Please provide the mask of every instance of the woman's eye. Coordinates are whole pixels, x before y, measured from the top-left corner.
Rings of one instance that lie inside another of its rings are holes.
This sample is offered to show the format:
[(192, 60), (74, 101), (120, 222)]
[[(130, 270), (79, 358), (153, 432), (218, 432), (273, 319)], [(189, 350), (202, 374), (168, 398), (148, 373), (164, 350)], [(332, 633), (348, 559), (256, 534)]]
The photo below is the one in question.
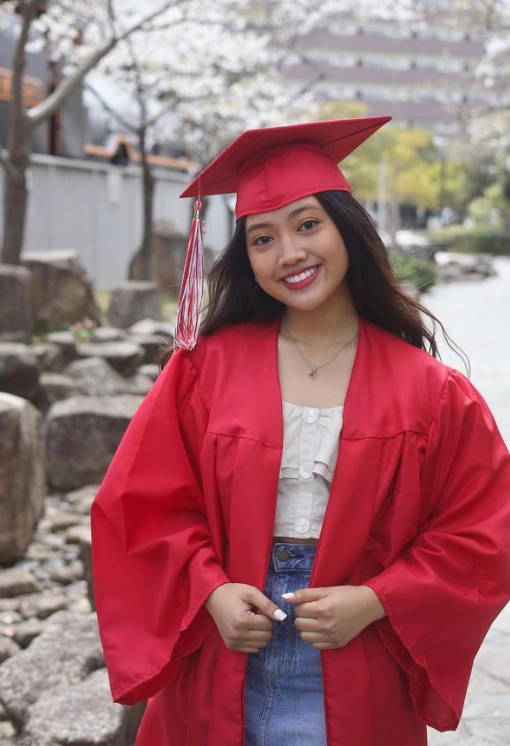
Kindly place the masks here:
[(300, 228), (306, 230), (310, 230), (315, 227), (318, 223), (318, 221), (313, 219), (312, 219), (304, 221), (301, 225)]
[(258, 236), (253, 242), (254, 245), (259, 246), (267, 244), (271, 239), (270, 236), (264, 235), (262, 236)]

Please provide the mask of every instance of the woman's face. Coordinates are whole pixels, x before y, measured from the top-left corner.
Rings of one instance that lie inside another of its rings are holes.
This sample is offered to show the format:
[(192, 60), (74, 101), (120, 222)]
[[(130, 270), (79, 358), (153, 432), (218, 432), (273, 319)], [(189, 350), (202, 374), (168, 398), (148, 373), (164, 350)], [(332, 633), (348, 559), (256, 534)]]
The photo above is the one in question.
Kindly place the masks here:
[(346, 278), (348, 266), (348, 254), (342, 238), (333, 221), (313, 195), (299, 200), (274, 211), (246, 216), (246, 241), (249, 260), (257, 282), (264, 291), (289, 307), (301, 310), (315, 310), (339, 294), (349, 293)]

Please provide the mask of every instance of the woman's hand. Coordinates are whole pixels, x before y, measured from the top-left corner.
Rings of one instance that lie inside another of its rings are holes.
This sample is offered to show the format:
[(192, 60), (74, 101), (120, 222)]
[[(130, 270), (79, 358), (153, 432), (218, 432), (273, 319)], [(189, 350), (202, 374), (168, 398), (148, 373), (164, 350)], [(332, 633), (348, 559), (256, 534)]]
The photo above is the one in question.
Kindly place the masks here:
[(321, 588), (308, 588), (299, 590), (292, 596), (283, 595), (287, 601), (295, 604), (296, 618), (295, 624), (300, 633), (301, 639), (319, 650), (339, 648), (344, 647), (366, 627), (373, 622), (386, 616), (384, 608), (373, 590), (367, 586), (336, 586)]
[(247, 584), (235, 583), (226, 583), (215, 589), (205, 602), (205, 606), (213, 618), (227, 648), (246, 653), (255, 653), (267, 646), (271, 638), (273, 625), (276, 620), (281, 621), (288, 616), (268, 598), (256, 588)]

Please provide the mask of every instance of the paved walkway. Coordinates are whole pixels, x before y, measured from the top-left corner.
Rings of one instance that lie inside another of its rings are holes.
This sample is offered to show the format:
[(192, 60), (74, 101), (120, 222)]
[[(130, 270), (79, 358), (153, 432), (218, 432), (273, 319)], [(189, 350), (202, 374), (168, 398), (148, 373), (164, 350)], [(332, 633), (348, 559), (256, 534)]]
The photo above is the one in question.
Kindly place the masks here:
[(434, 730), (429, 730), (429, 746), (510, 746), (510, 604), (500, 615), (493, 625), (484, 642), (476, 659), (467, 696), (462, 720), (456, 732), (440, 733)]

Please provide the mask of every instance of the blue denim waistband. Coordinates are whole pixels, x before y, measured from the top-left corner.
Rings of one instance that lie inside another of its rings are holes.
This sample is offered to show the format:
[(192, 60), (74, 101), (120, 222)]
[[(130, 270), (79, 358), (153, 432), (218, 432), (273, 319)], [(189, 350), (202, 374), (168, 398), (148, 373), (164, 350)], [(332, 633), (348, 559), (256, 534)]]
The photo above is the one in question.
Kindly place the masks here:
[(279, 572), (310, 572), (314, 562), (317, 545), (309, 544), (300, 544), (281, 542), (275, 542), (272, 547), (269, 569)]

